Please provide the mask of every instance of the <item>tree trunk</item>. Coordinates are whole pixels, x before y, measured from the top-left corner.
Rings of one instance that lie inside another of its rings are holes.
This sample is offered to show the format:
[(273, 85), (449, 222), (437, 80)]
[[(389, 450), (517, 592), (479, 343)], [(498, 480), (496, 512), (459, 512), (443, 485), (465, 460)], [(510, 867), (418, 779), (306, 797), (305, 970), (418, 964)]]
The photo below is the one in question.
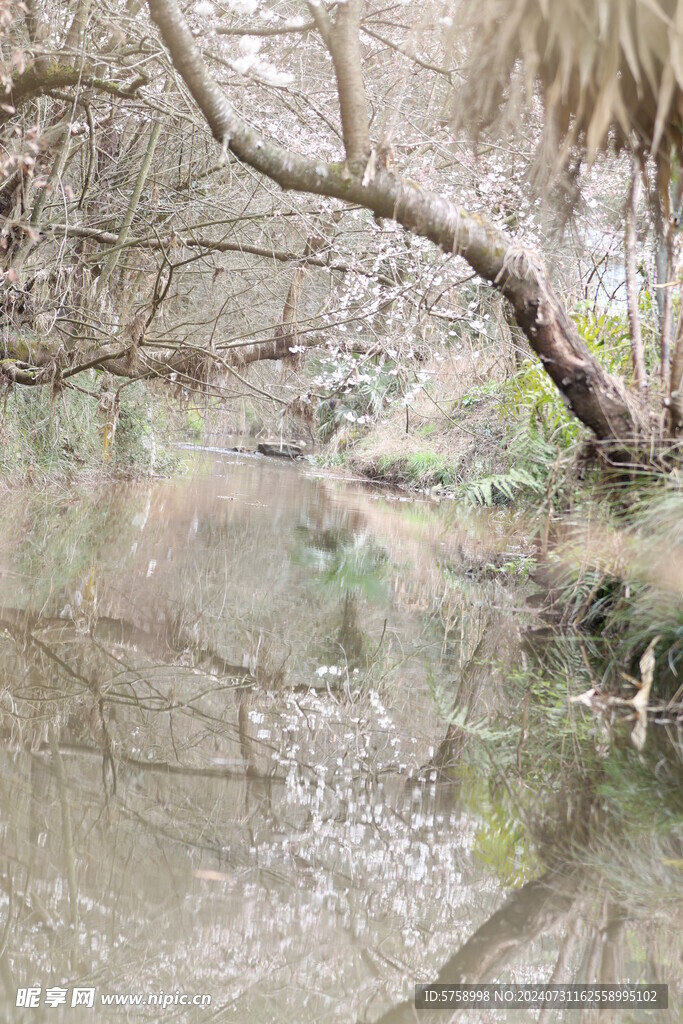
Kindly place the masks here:
[(332, 56), (337, 82), (346, 159), (350, 166), (363, 168), (370, 154), (369, 127), (361, 65), (359, 35), (361, 0), (348, 0), (345, 4), (339, 6), (330, 38)]
[(150, 12), (170, 53), (173, 64), (185, 82), (218, 141), (242, 161), (285, 188), (331, 197), (362, 205), (380, 217), (393, 220), (439, 245), (446, 252), (462, 255), (478, 274), (498, 288), (512, 303), (517, 321), (572, 411), (601, 440), (623, 450), (642, 436), (645, 426), (635, 404), (630, 401), (621, 383), (604, 370), (587, 348), (553, 290), (541, 262), (479, 215), (473, 215), (440, 196), (405, 183), (397, 176), (382, 168), (364, 184), (360, 174), (351, 172), (349, 165), (327, 164), (307, 158), (260, 135), (246, 124), (210, 75), (176, 0), (147, 0)]

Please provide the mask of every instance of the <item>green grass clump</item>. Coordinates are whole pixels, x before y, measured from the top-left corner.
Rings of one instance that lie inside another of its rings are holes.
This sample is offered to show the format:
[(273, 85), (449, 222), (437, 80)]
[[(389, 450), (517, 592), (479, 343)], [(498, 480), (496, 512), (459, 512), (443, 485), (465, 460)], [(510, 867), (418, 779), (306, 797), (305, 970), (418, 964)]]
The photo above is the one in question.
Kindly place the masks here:
[(639, 675), (639, 659), (650, 643), (656, 640), (655, 685), (661, 696), (671, 695), (680, 689), (683, 678), (683, 600), (680, 589), (680, 576), (683, 563), (683, 482), (673, 473), (667, 478), (653, 476), (649, 484), (643, 479), (620, 488), (610, 504), (603, 500), (585, 511), (608, 538), (616, 534), (620, 540), (621, 558), (604, 563), (600, 545), (584, 551), (580, 566), (569, 556), (567, 569), (558, 582), (556, 602), (566, 622), (597, 639), (605, 652), (607, 683), (612, 689), (623, 684), (623, 672), (637, 679)]
[(403, 454), (388, 454), (380, 456), (377, 463), (378, 473), (385, 479), (419, 487), (451, 486), (457, 481), (457, 466), (447, 457), (428, 450), (419, 450)]

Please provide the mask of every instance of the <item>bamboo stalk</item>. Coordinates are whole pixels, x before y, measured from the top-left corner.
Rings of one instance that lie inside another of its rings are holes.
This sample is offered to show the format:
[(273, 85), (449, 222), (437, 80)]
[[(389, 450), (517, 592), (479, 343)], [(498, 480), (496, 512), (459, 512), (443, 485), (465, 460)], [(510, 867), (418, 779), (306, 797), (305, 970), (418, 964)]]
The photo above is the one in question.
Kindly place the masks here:
[(625, 240), (625, 259), (627, 306), (632, 356), (636, 385), (640, 394), (646, 397), (648, 388), (648, 382), (645, 364), (641, 325), (638, 304), (637, 266), (636, 261), (636, 222), (641, 182), (639, 170), (634, 160), (632, 171), (631, 183), (626, 213)]

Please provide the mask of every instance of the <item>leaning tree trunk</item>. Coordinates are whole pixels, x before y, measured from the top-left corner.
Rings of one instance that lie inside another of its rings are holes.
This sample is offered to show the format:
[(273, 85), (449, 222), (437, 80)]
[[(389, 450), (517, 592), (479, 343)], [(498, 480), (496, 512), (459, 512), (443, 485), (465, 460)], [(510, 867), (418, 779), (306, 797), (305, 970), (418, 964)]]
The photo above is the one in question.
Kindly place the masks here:
[[(358, 159), (365, 143), (364, 113), (358, 92), (361, 85), (359, 47), (350, 44), (347, 32), (357, 4), (340, 6), (333, 24), (322, 24), (322, 37), (344, 36), (344, 47), (329, 43), (334, 58), (355, 64), (341, 77), (335, 64), (340, 90), (347, 158), (343, 164), (324, 164), (269, 140), (247, 125), (208, 71), (188, 25), (175, 0), (148, 0), (149, 9), (173, 61), (219, 143), (242, 161), (287, 189), (331, 197), (362, 205), (379, 217), (392, 219), (410, 231), (432, 240), (446, 252), (460, 254), (480, 276), (489, 281), (511, 301), (518, 323), (571, 410), (597, 437), (622, 454), (641, 438), (646, 428), (636, 403), (631, 401), (620, 382), (609, 374), (590, 353), (554, 291), (540, 260), (511, 240), (482, 217), (467, 212), (441, 196), (414, 187), (386, 169), (362, 174)], [(348, 123), (353, 110), (361, 120), (354, 133)], [(311, 9), (320, 12), (321, 5), (310, 3)]]

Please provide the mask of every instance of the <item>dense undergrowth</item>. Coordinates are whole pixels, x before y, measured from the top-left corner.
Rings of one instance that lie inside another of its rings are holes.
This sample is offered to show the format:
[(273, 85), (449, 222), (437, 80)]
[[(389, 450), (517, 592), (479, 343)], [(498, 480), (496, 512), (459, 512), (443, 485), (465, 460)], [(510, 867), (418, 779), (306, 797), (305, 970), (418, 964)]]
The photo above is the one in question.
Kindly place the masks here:
[[(578, 705), (567, 705), (566, 681), (584, 687), (591, 684), (591, 669), (581, 637), (564, 634), (549, 643), (531, 645), (526, 662), (517, 673), (506, 671), (510, 702), (495, 722), (496, 738), (483, 752), (470, 742), (463, 760), (472, 777), (480, 780), (481, 804), (486, 813), (485, 846), (479, 841), (474, 852), (511, 885), (533, 875), (538, 859), (550, 870), (574, 871), (578, 890), (587, 877), (600, 880), (599, 891), (615, 900), (621, 911), (628, 905), (637, 919), (655, 904), (666, 914), (680, 867), (680, 827), (682, 810), (680, 779), (680, 733), (651, 730), (647, 744), (639, 748), (631, 738), (633, 723), (626, 716), (610, 721), (586, 712)], [(657, 778), (658, 800), (652, 800), (653, 779)], [(516, 778), (511, 787), (502, 781)]]
[(651, 643), (656, 657), (655, 688), (659, 696), (680, 705), (683, 697), (683, 597), (680, 586), (683, 575), (683, 479), (677, 474), (659, 478), (654, 474), (644, 479), (623, 482), (612, 494), (596, 483), (581, 508), (583, 520), (567, 521), (551, 553), (543, 582), (547, 589), (550, 618), (591, 639), (594, 664), (600, 666), (599, 677), (593, 681), (612, 690), (639, 679), (639, 659)]
[[(561, 503), (576, 489), (577, 479), (590, 478), (590, 436), (568, 412), (556, 387), (538, 360), (525, 345), (515, 353), (514, 360), (501, 355), (501, 341), (493, 343), (465, 326), (454, 333), (445, 349), (412, 375), (399, 372), (391, 360), (380, 359), (381, 366), (364, 367), (356, 385), (349, 384), (334, 400), (318, 408), (319, 435), (326, 443), (324, 460), (345, 465), (370, 478), (409, 487), (439, 491), (474, 505)], [(629, 381), (631, 358), (629, 328), (624, 308), (598, 311), (587, 303), (577, 303), (572, 318), (588, 347), (609, 372)], [(657, 360), (652, 303), (648, 293), (641, 295), (641, 313), (645, 332), (647, 361), (653, 368)]]
[(23, 480), (34, 483), (96, 475), (136, 477), (171, 474), (179, 469), (181, 460), (171, 444), (174, 439), (196, 437), (201, 428), (180, 405), (171, 403), (166, 392), (139, 381), (120, 388), (118, 395), (104, 389), (94, 392), (91, 376), (84, 374), (73, 381), (74, 386), (53, 393), (47, 388), (17, 388), (7, 391), (0, 401), (0, 483), (13, 484)]

